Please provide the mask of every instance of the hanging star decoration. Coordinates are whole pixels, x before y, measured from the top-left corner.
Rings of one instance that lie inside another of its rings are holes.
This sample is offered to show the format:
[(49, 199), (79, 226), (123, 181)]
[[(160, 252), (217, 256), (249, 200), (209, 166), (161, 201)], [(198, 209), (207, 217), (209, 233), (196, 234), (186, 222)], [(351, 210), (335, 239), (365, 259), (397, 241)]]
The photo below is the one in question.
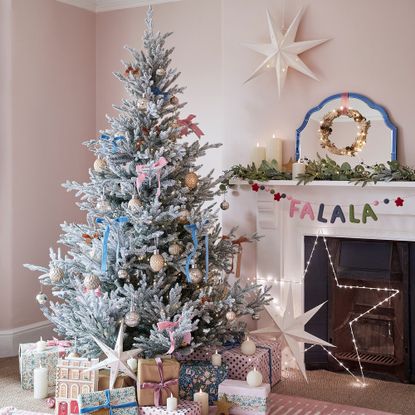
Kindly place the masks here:
[(214, 403), (216, 407), (216, 415), (229, 415), (230, 412), (229, 412), (231, 408), (235, 406), (232, 402), (228, 400), (228, 398), (226, 394), (224, 394), (218, 401), (214, 402)]
[(296, 361), (298, 367), (306, 380), (307, 380), (301, 344), (299, 343), (307, 343), (331, 347), (335, 347), (333, 345), (305, 331), (304, 326), (319, 310), (325, 303), (320, 304), (307, 312), (296, 317), (294, 317), (294, 313), (292, 287), (290, 285), (288, 294), (286, 307), (282, 316), (276, 313), (272, 306), (266, 306), (266, 310), (275, 322), (275, 327), (273, 326), (263, 328), (250, 332), (254, 334), (266, 334), (281, 337), (288, 347)]
[(295, 42), (295, 40), (300, 21), (305, 9), (301, 8), (291, 23), (288, 29), (285, 33), (278, 29), (268, 10), (267, 11), (267, 20), (271, 43), (250, 44), (246, 44), (247, 47), (265, 56), (265, 59), (248, 79), (245, 83), (259, 75), (270, 68), (275, 68), (277, 79), (278, 91), (279, 97), (285, 84), (288, 68), (290, 67), (318, 81), (316, 76), (299, 57), (300, 54), (329, 40), (329, 39), (312, 40)]
[(105, 354), (107, 358), (95, 365), (85, 370), (90, 371), (98, 370), (102, 368), (110, 368), (110, 374), (109, 389), (113, 389), (117, 376), (120, 371), (135, 380), (137, 380), (136, 375), (131, 370), (127, 364), (128, 359), (135, 356), (141, 352), (140, 348), (128, 351), (123, 351), (124, 323), (122, 320), (120, 327), (116, 343), (114, 349), (112, 349), (95, 337), (93, 335), (93, 339)]

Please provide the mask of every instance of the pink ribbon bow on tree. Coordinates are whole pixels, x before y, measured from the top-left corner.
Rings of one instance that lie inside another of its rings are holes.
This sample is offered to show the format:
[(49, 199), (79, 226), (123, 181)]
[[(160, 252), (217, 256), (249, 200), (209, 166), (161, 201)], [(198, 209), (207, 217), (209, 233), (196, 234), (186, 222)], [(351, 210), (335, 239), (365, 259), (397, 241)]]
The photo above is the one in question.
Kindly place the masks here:
[(161, 405), (161, 401), (162, 391), (166, 390), (171, 393), (170, 386), (174, 385), (178, 383), (178, 379), (173, 379), (166, 381), (164, 380), (163, 363), (160, 357), (155, 359), (157, 366), (158, 370), (160, 379), (160, 383), (150, 382), (145, 382), (140, 385), (140, 389), (154, 389), (154, 405), (157, 407)]
[[(175, 348), (175, 343), (174, 334), (173, 336), (175, 329), (179, 326), (181, 319), (181, 317), (178, 321), (174, 322), (166, 321), (162, 321), (156, 324), (159, 331), (165, 330), (168, 332), (170, 339), (170, 347), (166, 354), (171, 354), (174, 352)], [(186, 332), (183, 337), (183, 342), (190, 344), (192, 339), (191, 332)]]
[(197, 124), (193, 123), (192, 120), (196, 117), (194, 114), (190, 114), (187, 118), (180, 120), (178, 120), (178, 125), (182, 127), (180, 134), (182, 136), (186, 136), (188, 135), (190, 131), (189, 130), (193, 131), (197, 136), (199, 138), (204, 135), (203, 131), (199, 128)]
[(158, 186), (156, 196), (159, 197), (161, 191), (160, 176), (162, 168), (167, 165), (167, 161), (164, 157), (160, 157), (160, 159), (152, 164), (148, 166), (144, 165), (137, 165), (136, 168), (137, 174), (136, 185), (138, 192), (142, 184), (148, 175), (149, 171), (152, 169), (156, 170), (156, 174), (158, 183)]

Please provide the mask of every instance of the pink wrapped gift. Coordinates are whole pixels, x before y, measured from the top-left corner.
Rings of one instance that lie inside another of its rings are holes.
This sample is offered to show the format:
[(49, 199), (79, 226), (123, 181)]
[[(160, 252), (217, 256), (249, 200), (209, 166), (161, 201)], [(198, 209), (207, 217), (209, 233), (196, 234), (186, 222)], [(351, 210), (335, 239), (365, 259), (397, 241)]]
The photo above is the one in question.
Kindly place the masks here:
[[(187, 401), (180, 401), (177, 408), (174, 412), (175, 415), (201, 415), (201, 405), (199, 402)], [(172, 413), (171, 411), (167, 411), (167, 406), (154, 407), (156, 406), (148, 406), (144, 407), (139, 407), (139, 415), (171, 415)]]
[(226, 395), (227, 399), (235, 405), (230, 410), (230, 415), (265, 415), (267, 411), (267, 398), (270, 392), (270, 386), (268, 383), (264, 383), (260, 386), (256, 387), (251, 387), (244, 381), (227, 379), (219, 385), (219, 399)]
[(228, 367), (228, 378), (236, 380), (246, 380), (247, 373), (255, 367), (262, 373), (264, 380), (273, 386), (281, 380), (281, 342), (278, 340), (274, 340), (256, 336), (249, 337), (256, 343), (257, 348), (255, 354), (248, 356), (242, 354), (239, 346), (223, 352), (223, 361)]

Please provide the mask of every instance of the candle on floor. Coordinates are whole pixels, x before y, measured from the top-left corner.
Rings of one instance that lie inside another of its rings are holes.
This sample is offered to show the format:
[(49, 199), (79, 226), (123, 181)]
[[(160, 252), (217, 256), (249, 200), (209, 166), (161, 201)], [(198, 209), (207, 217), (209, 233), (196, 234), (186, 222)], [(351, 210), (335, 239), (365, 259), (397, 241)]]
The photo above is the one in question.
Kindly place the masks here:
[(242, 354), (249, 356), (249, 355), (253, 355), (256, 351), (256, 345), (248, 336), (245, 341), (241, 344), (241, 350)]
[(48, 395), (48, 369), (45, 367), (40, 366), (40, 367), (34, 369), (33, 377), (34, 393), (34, 399), (43, 399), (47, 397)]
[(201, 415), (208, 415), (209, 411), (209, 397), (208, 393), (204, 392), (200, 389), (200, 391), (194, 394), (194, 399), (192, 399), (196, 402), (199, 402), (201, 405)]
[(167, 398), (167, 410), (168, 412), (172, 412), (176, 410), (177, 408), (177, 398), (172, 395), (174, 394), (171, 394), (171, 396)]
[(297, 180), (297, 176), (305, 173), (306, 166), (305, 164), (299, 161), (292, 164), (292, 178), (293, 180)]
[(263, 380), (263, 377), (261, 373), (254, 366), (254, 369), (247, 374), (247, 379), (246, 379), (249, 386), (253, 387), (257, 387), (261, 385)]
[(39, 338), (41, 339), (37, 342), (36, 343), (36, 351), (40, 352), (46, 350), (47, 344), (47, 342), (42, 339), (42, 337)]
[(275, 133), (273, 135), (267, 146), (266, 151), (266, 158), (268, 162), (270, 162), (274, 159), (277, 163), (279, 172), (280, 170), (281, 172), (283, 168), (282, 161), (283, 157), (282, 140), (281, 138), (276, 138), (276, 137)]
[(266, 159), (266, 148), (257, 143), (257, 144), (253, 152), (253, 162), (255, 163), (256, 167), (259, 167), (261, 165), (262, 161)]
[(212, 354), (211, 361), (213, 366), (221, 366), (222, 362), (222, 358), (220, 354), (219, 354), (217, 350), (216, 350), (214, 354)]

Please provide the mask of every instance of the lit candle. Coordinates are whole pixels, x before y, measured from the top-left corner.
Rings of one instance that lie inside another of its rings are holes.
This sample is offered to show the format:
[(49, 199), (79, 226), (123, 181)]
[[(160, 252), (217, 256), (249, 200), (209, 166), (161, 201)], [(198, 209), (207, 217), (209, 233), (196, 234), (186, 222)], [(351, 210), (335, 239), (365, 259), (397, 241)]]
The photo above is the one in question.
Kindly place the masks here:
[(42, 339), (42, 337), (39, 338), (41, 339), (37, 342), (36, 343), (36, 351), (41, 352), (45, 350), (46, 350), (47, 342)]
[(282, 143), (282, 139), (280, 138), (276, 138), (275, 134), (274, 133), (266, 149), (266, 158), (268, 162), (270, 162), (274, 159), (277, 163), (279, 172), (280, 171), (282, 171), (282, 162), (283, 156)]
[(222, 362), (222, 358), (220, 354), (219, 354), (217, 350), (216, 350), (214, 354), (212, 354), (211, 361), (213, 366), (221, 366)]
[(201, 405), (201, 415), (208, 415), (209, 411), (209, 397), (208, 393), (204, 392), (200, 389), (200, 391), (194, 394), (194, 398), (192, 399), (196, 402), (199, 402)]
[(241, 345), (241, 350), (242, 354), (249, 356), (249, 355), (253, 355), (256, 351), (256, 346), (254, 342), (248, 337), (247, 338)]
[(35, 399), (43, 399), (47, 397), (48, 395), (48, 369), (45, 367), (40, 366), (40, 367), (34, 369), (33, 374), (34, 396)]
[(247, 374), (247, 379), (246, 379), (249, 386), (253, 387), (257, 387), (261, 385), (263, 380), (263, 377), (261, 373), (254, 366), (254, 369)]
[(135, 373), (136, 373), (138, 365), (137, 360), (137, 359), (132, 357), (127, 360), (127, 364), (131, 370)]
[(176, 410), (177, 408), (177, 398), (173, 396), (172, 392), (171, 395), (171, 396), (167, 398), (167, 412), (172, 412)]
[(297, 180), (297, 176), (300, 174), (304, 174), (305, 172), (306, 167), (305, 163), (303, 163), (299, 161), (300, 162), (297, 162), (293, 163), (292, 168), (292, 178), (293, 180)]
[(255, 163), (256, 167), (259, 167), (261, 165), (262, 161), (266, 159), (266, 151), (265, 147), (259, 145), (261, 144), (257, 143), (253, 153), (253, 162)]

